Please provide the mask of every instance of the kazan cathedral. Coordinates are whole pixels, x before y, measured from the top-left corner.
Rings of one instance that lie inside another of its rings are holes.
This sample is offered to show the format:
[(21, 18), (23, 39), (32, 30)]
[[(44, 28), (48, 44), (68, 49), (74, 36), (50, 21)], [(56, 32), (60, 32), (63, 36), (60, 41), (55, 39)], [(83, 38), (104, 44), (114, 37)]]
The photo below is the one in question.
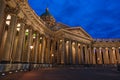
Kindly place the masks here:
[(74, 66), (75, 65), (104, 65), (108, 66), (111, 65), (115, 65), (120, 63), (120, 39), (94, 39), (80, 26), (73, 27), (66, 25), (62, 23), (56, 22), (55, 18), (52, 16), (47, 8), (44, 13), (39, 16), (37, 15), (29, 5), (27, 0), (0, 0), (0, 72), (4, 72), (18, 70), (23, 70), (27, 69), (31, 66), (33, 69), (41, 67), (45, 67), (51, 65), (57, 65), (55, 66), (63, 65), (65, 66), (70, 65)]

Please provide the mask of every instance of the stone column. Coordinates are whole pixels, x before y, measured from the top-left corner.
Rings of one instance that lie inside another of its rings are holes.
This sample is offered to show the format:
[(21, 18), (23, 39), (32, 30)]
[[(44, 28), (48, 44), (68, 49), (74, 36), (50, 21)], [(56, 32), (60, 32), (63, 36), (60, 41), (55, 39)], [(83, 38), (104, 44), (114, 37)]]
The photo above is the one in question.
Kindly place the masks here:
[[(25, 31), (24, 26), (25, 28), (25, 25), (22, 21), (20, 28), (20, 30), (18, 36), (18, 41), (16, 49), (16, 51), (14, 59), (15, 62), (20, 62), (21, 60), (21, 56), (23, 51), (22, 47), (23, 48), (24, 43)], [(23, 22), (23, 19), (22, 20)]]
[(80, 47), (80, 43), (78, 43), (78, 64), (81, 64), (81, 52)]
[(6, 40), (5, 47), (3, 53), (4, 53), (2, 59), (2, 61), (11, 61), (12, 60), (11, 57), (12, 59), (11, 55), (11, 51), (13, 50), (10, 50), (14, 47), (12, 47), (13, 43), (13, 40), (15, 36), (16, 27), (17, 21), (17, 17), (15, 13), (17, 13), (16, 9), (13, 9), (9, 8), (8, 12), (11, 13), (11, 20), (10, 24), (8, 28), (8, 34)]
[(87, 64), (90, 64), (90, 48), (88, 46), (87, 51)]
[(41, 63), (42, 53), (42, 39), (44, 38), (40, 37), (39, 41), (40, 39), (39, 44), (39, 53), (38, 58), (38, 62)]
[(105, 48), (105, 52), (103, 56), (104, 58), (104, 62), (105, 64), (109, 64), (109, 60), (108, 53), (108, 48)]
[(2, 37), (4, 26), (5, 28), (5, 24), (6, 16), (5, 9), (6, 7), (5, 0), (0, 0), (0, 47), (1, 45)]
[(72, 64), (72, 45), (70, 44), (72, 44), (70, 39), (69, 41), (69, 64)]
[(65, 58), (66, 60), (66, 64), (69, 64), (69, 41), (66, 41), (65, 45), (66, 43), (65, 47), (66, 51), (65, 49), (66, 58)]
[[(53, 41), (53, 39), (51, 39), (50, 46), (51, 44), (50, 49), (51, 47), (50, 56), (50, 63), (52, 63), (52, 65), (55, 61), (56, 56), (55, 52), (55, 48), (56, 40)], [(61, 50), (59, 53), (62, 52)], [(60, 49), (61, 49), (61, 48), (60, 47)]]
[(75, 42), (75, 53), (76, 51), (75, 58), (75, 64), (79, 64), (78, 57), (79, 59), (78, 54), (78, 44), (79, 43)]
[(28, 39), (27, 40), (26, 44), (27, 44), (26, 48), (24, 52), (23, 58), (23, 62), (25, 62), (29, 63), (31, 60), (31, 55), (32, 49), (30, 49), (30, 46), (32, 46), (32, 37), (33, 39), (32, 34), (32, 29), (29, 29)]
[(84, 60), (83, 49), (83, 44), (80, 45), (80, 49), (81, 53), (80, 51), (81, 55), (81, 63), (84, 64)]
[(99, 48), (97, 47), (96, 46), (95, 53), (96, 64), (99, 64), (99, 55), (98, 57), (99, 52)]
[(88, 56), (87, 45), (85, 45), (85, 64), (88, 64)]
[(92, 54), (93, 54), (93, 58), (92, 63), (95, 64), (96, 64), (97, 60), (96, 62), (96, 49), (97, 48), (93, 47)]
[(114, 63), (113, 56), (114, 58), (113, 53), (113, 49), (111, 47), (109, 50), (110, 59), (110, 63), (113, 64), (114, 64)]
[(47, 38), (47, 42), (46, 53), (46, 63), (50, 63), (50, 56), (51, 58), (50, 51), (50, 40), (51, 39)]
[(38, 57), (37, 59), (38, 54), (38, 50), (39, 42), (39, 35), (36, 31), (36, 36), (34, 49), (34, 63), (37, 63), (38, 59), (37, 61)]
[(112, 48), (113, 56), (113, 64), (116, 64), (117, 62), (117, 58), (116, 60), (117, 55), (116, 54), (115, 47)]
[(89, 48), (89, 64), (92, 64), (92, 57), (93, 55), (92, 50), (90, 45)]
[(74, 42), (72, 42), (72, 63), (75, 64), (76, 60), (76, 43)]
[(57, 60), (57, 64), (60, 64), (61, 63), (61, 59), (60, 48), (60, 40), (57, 41), (58, 45), (57, 44), (58, 48), (57, 53), (58, 51)]
[(117, 62), (117, 64), (120, 64), (120, 54), (119, 50), (120, 48), (118, 47), (117, 46), (116, 50)]
[(98, 64), (102, 64), (102, 48), (100, 48), (102, 47), (98, 48), (98, 56), (97, 61), (98, 59)]
[(45, 58), (43, 57), (45, 57), (45, 53), (46, 41), (45, 37), (43, 37), (42, 46), (42, 55), (41, 62), (44, 63), (45, 62)]
[(66, 40), (62, 39), (62, 43), (61, 54), (61, 64), (65, 64), (65, 41)]

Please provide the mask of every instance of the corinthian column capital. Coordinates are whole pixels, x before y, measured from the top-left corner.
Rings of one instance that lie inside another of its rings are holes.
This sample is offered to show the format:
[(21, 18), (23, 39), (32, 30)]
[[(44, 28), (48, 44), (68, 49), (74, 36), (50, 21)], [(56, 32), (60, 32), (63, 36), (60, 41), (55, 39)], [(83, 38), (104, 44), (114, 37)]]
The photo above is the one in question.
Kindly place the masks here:
[(16, 14), (17, 15), (20, 11), (20, 9), (18, 5), (16, 8), (11, 8), (13, 7), (6, 6), (5, 12), (9, 14)]

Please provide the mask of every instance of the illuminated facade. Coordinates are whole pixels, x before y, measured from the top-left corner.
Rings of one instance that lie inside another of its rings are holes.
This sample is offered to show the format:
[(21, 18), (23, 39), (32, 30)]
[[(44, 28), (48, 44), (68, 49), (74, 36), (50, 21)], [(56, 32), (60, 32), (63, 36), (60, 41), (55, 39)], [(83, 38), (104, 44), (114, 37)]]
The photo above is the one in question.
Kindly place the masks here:
[(30, 64), (34, 68), (38, 68), (42, 65), (43, 66), (48, 64), (65, 65), (80, 65), (87, 64), (94, 65), (99, 64), (103, 65), (105, 64), (107, 65), (116, 64), (120, 63), (120, 39), (94, 39), (85, 31), (80, 27), (71, 27), (61, 23), (57, 23), (52, 15), (50, 14), (48, 9), (40, 16), (36, 15), (36, 13), (32, 10), (28, 4), (27, 0), (0, 0), (0, 51), (0, 72), (4, 71), (17, 70), (24, 69), (28, 69)]

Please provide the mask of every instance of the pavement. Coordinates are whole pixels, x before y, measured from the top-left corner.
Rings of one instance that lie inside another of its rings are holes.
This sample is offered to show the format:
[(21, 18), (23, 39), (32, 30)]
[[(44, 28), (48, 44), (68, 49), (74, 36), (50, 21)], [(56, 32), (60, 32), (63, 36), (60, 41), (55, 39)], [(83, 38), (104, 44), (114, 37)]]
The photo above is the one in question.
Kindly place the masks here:
[(0, 78), (0, 80), (120, 80), (120, 72), (119, 72), (115, 69), (104, 69), (98, 68), (100, 69), (94, 68), (75, 68), (72, 67), (68, 68), (41, 68), (37, 70), (29, 71), (25, 72), (21, 72), (13, 73), (9, 75), (3, 76)]

